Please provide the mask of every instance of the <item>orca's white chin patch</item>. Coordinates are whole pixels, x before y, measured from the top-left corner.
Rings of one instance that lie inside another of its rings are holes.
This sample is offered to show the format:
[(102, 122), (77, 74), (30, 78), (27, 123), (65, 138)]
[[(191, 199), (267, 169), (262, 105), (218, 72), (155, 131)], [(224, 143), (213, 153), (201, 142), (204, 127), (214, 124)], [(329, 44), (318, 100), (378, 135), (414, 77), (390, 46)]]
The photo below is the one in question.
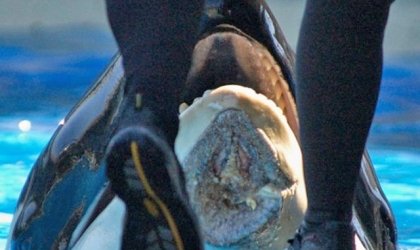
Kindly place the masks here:
[(306, 197), (303, 179), (301, 153), (299, 145), (282, 110), (264, 96), (249, 88), (235, 85), (226, 85), (211, 91), (206, 91), (202, 98), (197, 98), (191, 106), (182, 103), (180, 110), (180, 128), (175, 144), (175, 151), (184, 171), (191, 205), (198, 216), (204, 235), (205, 242), (215, 246), (226, 246), (239, 245), (245, 247), (255, 246), (267, 248), (271, 244), (273, 248), (284, 247), (301, 221), (306, 205)]

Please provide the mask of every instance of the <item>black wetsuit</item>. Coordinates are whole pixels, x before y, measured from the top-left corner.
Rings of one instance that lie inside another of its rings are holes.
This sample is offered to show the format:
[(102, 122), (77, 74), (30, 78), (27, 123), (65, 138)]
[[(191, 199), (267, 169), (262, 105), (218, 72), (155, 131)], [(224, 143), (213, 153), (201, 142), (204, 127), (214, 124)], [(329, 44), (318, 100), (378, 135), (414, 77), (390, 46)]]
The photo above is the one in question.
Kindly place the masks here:
[[(390, 4), (390, 0), (308, 0), (299, 39), (296, 70), (298, 106), (301, 129), (301, 142), (304, 154), (305, 173), (309, 204), (306, 220), (313, 222), (321, 222), (327, 220), (349, 221), (351, 217), (351, 206), (355, 182), (359, 172), (360, 162), (376, 104), (382, 69), (382, 42)], [(171, 146), (178, 128), (177, 111), (179, 94), (187, 74), (201, 12), (203, 1), (182, 1), (107, 0), (109, 20), (123, 57), (127, 77), (143, 95), (144, 105), (149, 106), (161, 117), (161, 129), (168, 133)]]
[(125, 74), (128, 81), (127, 88), (136, 88), (126, 90), (131, 93), (137, 92), (142, 94), (142, 106), (150, 108), (158, 119), (155, 123), (167, 135), (169, 144), (172, 146), (178, 130), (178, 111), (180, 94), (189, 69), (192, 52), (196, 42), (197, 32), (204, 2), (199, 0), (189, 0), (185, 1), (171, 0), (148, 1), (144, 0), (107, 0), (107, 10), (109, 22), (122, 55)]
[(354, 188), (359, 171), (362, 155), (376, 105), (382, 73), (382, 43), (390, 5), (390, 0), (308, 0), (298, 42), (296, 69), (298, 110), (300, 125), (301, 141), (304, 157), (304, 170), (309, 206), (306, 216), (306, 221), (319, 222), (330, 220), (349, 221), (351, 217), (351, 209)]

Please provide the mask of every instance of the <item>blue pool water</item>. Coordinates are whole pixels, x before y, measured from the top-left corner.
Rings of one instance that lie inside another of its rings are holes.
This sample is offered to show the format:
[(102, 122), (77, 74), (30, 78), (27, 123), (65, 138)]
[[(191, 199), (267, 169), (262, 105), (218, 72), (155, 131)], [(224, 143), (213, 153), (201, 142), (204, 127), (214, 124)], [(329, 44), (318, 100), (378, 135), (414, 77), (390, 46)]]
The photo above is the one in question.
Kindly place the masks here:
[[(84, 51), (63, 52), (37, 51), (20, 47), (0, 47), (0, 94), (1, 98), (0, 109), (0, 249), (4, 248), (10, 224), (19, 194), (32, 165), (48, 141), (60, 121), (81, 96), (84, 91), (105, 66), (112, 53), (96, 53)], [(397, 222), (399, 242), (401, 249), (420, 249), (420, 97), (420, 54), (386, 59), (380, 99), (369, 140), (368, 148), (381, 183), (395, 213)], [(26, 132), (19, 130), (18, 125), (21, 120), (31, 120), (32, 128)]]

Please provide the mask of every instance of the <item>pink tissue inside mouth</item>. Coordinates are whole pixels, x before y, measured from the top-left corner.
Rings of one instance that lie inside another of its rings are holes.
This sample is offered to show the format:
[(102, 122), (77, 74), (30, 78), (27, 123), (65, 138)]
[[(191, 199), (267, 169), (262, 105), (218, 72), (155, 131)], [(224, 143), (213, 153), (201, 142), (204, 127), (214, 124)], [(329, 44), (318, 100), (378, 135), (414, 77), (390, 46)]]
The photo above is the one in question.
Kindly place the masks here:
[[(257, 237), (256, 234), (279, 217), (282, 202), (280, 194), (277, 198), (261, 196), (258, 192), (261, 188), (271, 183), (280, 190), (284, 189), (288, 184), (286, 179), (279, 170), (278, 162), (275, 157), (274, 153), (260, 133), (251, 123), (248, 116), (242, 110), (228, 109), (220, 113), (201, 136), (188, 157), (182, 163), (187, 182), (187, 188), (193, 208), (198, 215), (201, 224), (203, 228), (206, 242), (216, 245), (227, 245), (236, 243), (247, 238)], [(250, 197), (257, 204), (254, 209), (246, 203)]]

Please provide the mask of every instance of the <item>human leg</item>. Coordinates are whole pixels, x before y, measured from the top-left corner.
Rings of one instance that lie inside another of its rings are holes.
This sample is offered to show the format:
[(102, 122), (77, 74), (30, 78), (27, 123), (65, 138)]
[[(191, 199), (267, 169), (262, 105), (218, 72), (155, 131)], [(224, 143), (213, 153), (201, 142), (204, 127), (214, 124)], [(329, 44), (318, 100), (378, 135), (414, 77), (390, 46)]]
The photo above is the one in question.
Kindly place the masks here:
[(125, 92), (129, 98), (134, 99), (136, 94), (141, 94), (142, 106), (150, 109), (154, 115), (155, 125), (161, 127), (168, 138), (170, 144), (172, 145), (178, 129), (178, 120), (177, 116), (178, 110), (179, 96), (190, 66), (191, 55), (196, 41), (197, 29), (201, 15), (203, 2), (199, 0), (177, 1), (155, 1), (131, 0), (127, 1), (107, 0), (108, 19), (123, 58), (124, 69), (127, 81)]
[(118, 125), (114, 130), (112, 139), (108, 146), (106, 155), (107, 174), (114, 192), (126, 203), (127, 213), (122, 244), (122, 249), (198, 249), (202, 248), (200, 236), (194, 217), (186, 201), (183, 178), (173, 151), (173, 145), (178, 129), (178, 108), (180, 91), (185, 81), (190, 65), (190, 59), (195, 42), (196, 31), (201, 13), (202, 1), (157, 1), (129, 0), (125, 1), (107, 0), (107, 8), (109, 21), (123, 58), (123, 63), (126, 79), (122, 101), (116, 118)]
[[(390, 1), (355, 0), (351, 1), (319, 0), (308, 0), (306, 7), (298, 44), (296, 65), (298, 110), (300, 121), (301, 141), (304, 159), (304, 167), (305, 179), (308, 196), (308, 210), (305, 216), (305, 227), (314, 229), (313, 225), (323, 225), (324, 231), (329, 222), (340, 223), (333, 227), (331, 232), (351, 223), (352, 205), (355, 184), (358, 177), (361, 159), (377, 100), (382, 70), (382, 41), (389, 10)], [(349, 249), (350, 246), (336, 246), (328, 249)]]

